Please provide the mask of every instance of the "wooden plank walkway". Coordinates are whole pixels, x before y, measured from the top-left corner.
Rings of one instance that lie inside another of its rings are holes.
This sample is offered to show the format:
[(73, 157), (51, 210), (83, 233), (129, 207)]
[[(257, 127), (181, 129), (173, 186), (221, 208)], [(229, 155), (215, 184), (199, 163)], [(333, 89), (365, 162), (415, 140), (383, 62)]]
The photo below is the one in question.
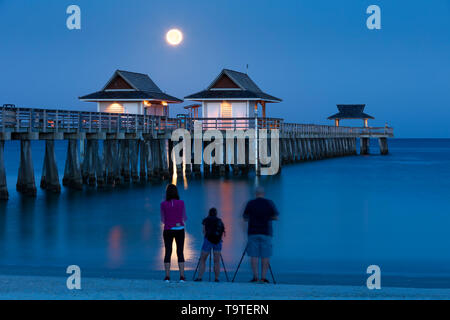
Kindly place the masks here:
[(78, 111), (23, 108), (8, 108), (2, 107), (0, 114), (0, 131), (4, 137), (11, 133), (135, 133), (156, 134), (169, 133), (178, 128), (185, 128), (192, 131), (196, 122), (202, 124), (203, 130), (244, 130), (249, 128), (268, 129), (280, 129), (280, 137), (286, 136), (303, 138), (332, 137), (393, 137), (393, 129), (388, 127), (370, 127), (366, 128), (305, 124), (285, 123), (283, 119), (274, 118), (173, 118), (156, 116)]

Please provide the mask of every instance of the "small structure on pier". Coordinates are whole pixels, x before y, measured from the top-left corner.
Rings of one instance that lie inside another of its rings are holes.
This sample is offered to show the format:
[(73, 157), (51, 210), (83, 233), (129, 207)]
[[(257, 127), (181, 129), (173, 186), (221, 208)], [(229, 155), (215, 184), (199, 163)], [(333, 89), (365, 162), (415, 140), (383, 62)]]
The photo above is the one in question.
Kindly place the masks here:
[(339, 112), (327, 118), (330, 120), (335, 120), (335, 126), (339, 128), (340, 120), (343, 119), (361, 119), (364, 123), (364, 127), (368, 127), (368, 119), (373, 119), (375, 118), (365, 113), (364, 112), (365, 104), (341, 104), (337, 105)]
[(185, 106), (184, 105), (184, 109), (188, 110), (188, 117), (192, 119), (196, 119), (199, 118), (199, 110), (202, 106), (203, 105), (196, 103), (198, 104), (192, 104)]
[(120, 70), (116, 70), (113, 75), (106, 84), (100, 91), (83, 96), (79, 98), (81, 101), (97, 102), (97, 111), (109, 113), (122, 113), (146, 115), (169, 116), (169, 103), (180, 103), (183, 101), (165, 93), (151, 80), (149, 76), (145, 74)]
[(210, 85), (203, 91), (186, 96), (185, 99), (202, 103), (202, 118), (253, 118), (258, 112), (258, 105), (260, 105), (262, 110), (262, 117), (266, 117), (266, 103), (277, 103), (283, 100), (263, 92), (247, 74), (240, 72), (227, 69), (223, 69)]

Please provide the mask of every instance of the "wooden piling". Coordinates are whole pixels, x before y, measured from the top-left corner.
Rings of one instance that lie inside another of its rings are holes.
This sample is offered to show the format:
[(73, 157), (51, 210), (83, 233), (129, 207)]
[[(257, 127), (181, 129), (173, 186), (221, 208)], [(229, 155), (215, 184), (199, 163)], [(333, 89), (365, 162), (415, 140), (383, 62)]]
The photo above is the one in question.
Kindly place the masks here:
[(104, 159), (101, 155), (100, 149), (100, 145), (99, 140), (93, 140), (93, 163), (95, 171), (97, 187), (99, 188), (103, 188), (105, 186), (106, 180), (105, 163)]
[[(199, 144), (201, 145), (201, 139), (194, 138), (193, 137), (191, 146), (193, 147), (191, 149), (192, 155), (191, 159), (192, 163), (192, 169), (195, 177), (201, 177), (201, 163), (195, 163), (195, 149), (198, 143)], [(200, 158), (202, 155), (202, 151), (201, 149), (197, 151), (200, 153)]]
[(389, 153), (388, 148), (387, 138), (382, 137), (384, 138), (378, 138), (380, 150), (381, 155), (387, 155)]
[(97, 150), (98, 144), (95, 143), (95, 140), (91, 139), (87, 139), (87, 154), (85, 159), (86, 167), (85, 167), (87, 174), (88, 178), (87, 179), (87, 184), (90, 186), (95, 186), (96, 184), (96, 154), (98, 154), (98, 148)]
[[(152, 148), (151, 146), (153, 164), (152, 167), (152, 179), (156, 181), (161, 179), (161, 157), (160, 146), (158, 140), (159, 139), (152, 139), (151, 142)], [(181, 174), (182, 176), (182, 172), (181, 170)], [(178, 172), (178, 167), (177, 170)]]
[(143, 140), (139, 140), (139, 156), (140, 162), (139, 166), (140, 180), (141, 182), (145, 182), (147, 180), (146, 163), (146, 156), (145, 141)]
[(45, 149), (44, 160), (41, 178), (40, 187), (47, 190), (51, 191), (55, 193), (61, 193), (61, 184), (60, 186), (58, 171), (55, 157), (54, 144), (54, 140), (45, 140)]
[(240, 175), (239, 174), (240, 170), (239, 164), (238, 166), (238, 140), (237, 138), (233, 138), (233, 159), (232, 172), (234, 176)]
[(31, 140), (21, 140), (20, 142), (21, 146), (20, 163), (17, 183), (16, 186), (16, 190), (21, 193), (26, 194), (24, 195), (35, 197), (37, 192), (35, 184), (34, 169), (32, 160), (31, 149)]
[(82, 183), (83, 183), (81, 170), (77, 147), (77, 139), (69, 139), (68, 142), (67, 156), (66, 159), (64, 175), (63, 180), (63, 185), (67, 187), (80, 190), (82, 187)]
[(0, 140), (0, 200), (7, 200), (9, 199), (9, 195), (7, 187), (6, 173), (4, 159), (4, 146), (5, 142), (2, 140)]
[(80, 156), (82, 160), (82, 164), (81, 168), (82, 174), (83, 184), (87, 184), (88, 183), (89, 175), (90, 150), (89, 146), (90, 146), (87, 139), (86, 139), (81, 142), (80, 143)]
[(219, 174), (222, 178), (223, 177), (226, 175), (227, 169), (226, 171), (227, 161), (227, 152), (226, 139), (223, 139), (222, 144), (222, 156), (221, 154), (222, 159), (221, 160), (222, 164), (219, 165)]
[(145, 159), (147, 170), (147, 179), (148, 181), (152, 181), (153, 179), (153, 175), (152, 177), (153, 171), (153, 161), (152, 156), (153, 158), (152, 149), (151, 139), (147, 139), (145, 140), (144, 141), (145, 155)]
[(368, 155), (369, 153), (369, 138), (360, 138), (360, 154), (363, 155)]
[(111, 158), (112, 174), (113, 186), (122, 185), (121, 166), (122, 161), (121, 157), (122, 155), (120, 151), (119, 140), (115, 139), (111, 140), (110, 141), (111, 145), (110, 146)]
[(299, 161), (298, 157), (298, 153), (297, 138), (296, 140), (292, 134), (292, 137), (290, 138), (291, 142), (292, 152), (292, 162), (295, 163)]
[(160, 146), (161, 162), (161, 178), (164, 179), (170, 179), (169, 162), (169, 152), (168, 143), (167, 139), (160, 139), (159, 142)]
[(121, 158), (120, 168), (121, 166), (120, 173), (124, 182), (130, 182), (131, 175), (130, 174), (130, 158), (129, 141), (131, 140), (125, 139), (120, 141), (119, 145)]
[(103, 154), (104, 154), (105, 167), (106, 175), (106, 184), (112, 187), (115, 183), (115, 163), (117, 155), (113, 154), (114, 150), (113, 144), (115, 143), (115, 140), (105, 140), (103, 146), (104, 150)]

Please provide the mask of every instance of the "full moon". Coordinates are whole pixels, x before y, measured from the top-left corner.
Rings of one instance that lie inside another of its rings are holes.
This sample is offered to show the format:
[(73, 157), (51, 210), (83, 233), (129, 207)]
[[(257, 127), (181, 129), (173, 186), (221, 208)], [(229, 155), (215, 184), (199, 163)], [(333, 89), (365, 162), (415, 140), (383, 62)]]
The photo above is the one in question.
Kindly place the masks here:
[(169, 44), (174, 46), (178, 45), (182, 42), (183, 38), (183, 35), (181, 31), (177, 29), (172, 29), (168, 31), (166, 35), (166, 39)]

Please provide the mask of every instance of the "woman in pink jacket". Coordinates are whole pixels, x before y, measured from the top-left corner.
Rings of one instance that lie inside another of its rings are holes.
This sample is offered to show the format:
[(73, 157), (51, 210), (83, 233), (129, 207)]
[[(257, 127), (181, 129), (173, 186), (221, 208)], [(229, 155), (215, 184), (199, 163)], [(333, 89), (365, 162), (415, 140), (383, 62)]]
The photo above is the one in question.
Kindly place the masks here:
[(175, 239), (177, 249), (177, 253), (180, 276), (180, 282), (185, 282), (184, 267), (184, 257), (183, 250), (184, 252), (185, 226), (185, 221), (187, 220), (184, 203), (179, 197), (177, 187), (173, 184), (169, 184), (166, 189), (166, 200), (162, 202), (160, 207), (161, 215), (161, 220), (164, 225), (163, 238), (164, 239), (165, 251), (164, 263), (166, 275), (164, 281), (169, 283), (170, 279), (170, 264), (172, 252), (172, 248), (173, 240)]

